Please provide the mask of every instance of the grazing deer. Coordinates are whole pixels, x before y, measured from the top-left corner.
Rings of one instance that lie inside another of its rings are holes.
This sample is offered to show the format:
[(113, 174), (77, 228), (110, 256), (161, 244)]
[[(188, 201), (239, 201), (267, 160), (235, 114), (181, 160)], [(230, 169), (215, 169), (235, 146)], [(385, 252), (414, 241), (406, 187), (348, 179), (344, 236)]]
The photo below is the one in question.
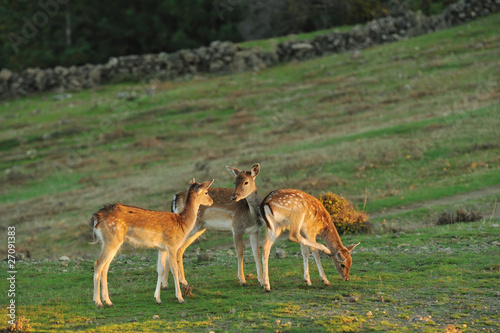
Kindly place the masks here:
[[(168, 212), (156, 211), (118, 204), (107, 205), (92, 216), (91, 221), (93, 231), (98, 239), (95, 243), (101, 240), (102, 250), (94, 265), (94, 288), (93, 301), (99, 307), (103, 307), (100, 298), (100, 284), (102, 280), (102, 296), (104, 303), (108, 306), (113, 306), (108, 293), (107, 275), (110, 263), (123, 243), (127, 242), (137, 247), (156, 248), (168, 253), (170, 260), (169, 264), (174, 278), (176, 297), (180, 303), (184, 303), (180, 289), (178, 277), (177, 252), (194, 226), (200, 205), (209, 206), (214, 202), (207, 192), (214, 180), (199, 184), (193, 178), (188, 188), (185, 199), (186, 205), (180, 214)], [(154, 295), (157, 303), (161, 303), (158, 285)]]
[[(219, 231), (232, 231), (238, 258), (238, 277), (241, 285), (247, 286), (243, 268), (243, 256), (244, 252), (243, 235), (249, 234), (252, 249), (256, 264), (258, 280), (262, 285), (262, 269), (260, 260), (259, 233), (263, 223), (258, 217), (258, 208), (262, 200), (258, 194), (255, 179), (260, 171), (260, 164), (255, 164), (249, 172), (226, 166), (227, 171), (234, 177), (235, 191), (228, 188), (210, 188), (209, 193), (214, 202), (212, 206), (200, 208), (197, 221), (189, 236), (177, 253), (177, 263), (179, 267), (179, 282), (184, 285), (188, 284), (185, 278), (182, 260), (183, 253), (189, 245), (208, 229)], [(167, 252), (160, 250), (158, 257), (158, 271), (165, 271), (164, 278), (161, 283), (164, 287), (168, 287), (168, 266), (171, 261), (167, 261)], [(184, 207), (184, 191), (175, 195), (172, 204), (172, 211), (177, 212)]]
[[(346, 281), (349, 279), (349, 272), (352, 262), (350, 252), (360, 243), (344, 247), (329, 214), (319, 200), (301, 191), (292, 189), (283, 189), (271, 192), (265, 197), (260, 206), (260, 212), (267, 225), (266, 238), (263, 247), (263, 265), (264, 281), (262, 285), (266, 291), (270, 291), (269, 273), (268, 264), (271, 246), (283, 231), (289, 229), (289, 240), (300, 244), (304, 265), (304, 278), (307, 285), (311, 287), (308, 264), (310, 246), (318, 268), (320, 276), (325, 285), (330, 285), (322, 267), (318, 250), (330, 255), (335, 266), (342, 279)], [(317, 243), (315, 238), (319, 235), (325, 242), (327, 246)]]

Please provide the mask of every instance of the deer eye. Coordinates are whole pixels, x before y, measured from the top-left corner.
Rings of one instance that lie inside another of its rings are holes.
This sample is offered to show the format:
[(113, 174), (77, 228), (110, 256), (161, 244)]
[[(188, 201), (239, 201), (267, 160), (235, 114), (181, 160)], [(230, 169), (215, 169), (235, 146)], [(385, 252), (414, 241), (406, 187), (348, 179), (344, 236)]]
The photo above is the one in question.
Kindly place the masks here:
[(345, 268), (345, 265), (343, 264), (339, 265), (343, 268)]
[(249, 183), (247, 180), (244, 184), (244, 185), (248, 185)]

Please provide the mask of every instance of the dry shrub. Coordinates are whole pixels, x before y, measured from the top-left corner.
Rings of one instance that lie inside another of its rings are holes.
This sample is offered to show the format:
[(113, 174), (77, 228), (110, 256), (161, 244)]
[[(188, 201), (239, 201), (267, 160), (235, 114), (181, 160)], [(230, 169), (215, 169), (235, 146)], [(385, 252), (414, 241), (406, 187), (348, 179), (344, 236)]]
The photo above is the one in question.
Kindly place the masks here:
[(344, 234), (367, 233), (373, 228), (369, 220), (368, 215), (364, 212), (356, 211), (351, 203), (350, 203), (344, 198), (330, 192), (319, 196), (319, 200), (321, 201), (328, 212), (331, 216), (333, 222), (339, 234)]
[(33, 328), (29, 323), (31, 321), (23, 316), (22, 316), (20, 317), (19, 317), (15, 320), (14, 325), (9, 325), (6, 327), (2, 329), (0, 329), (0, 332), (31, 332)]
[(455, 212), (451, 211), (446, 211), (442, 213), (439, 217), (437, 221), (437, 225), (444, 225), (456, 223), (469, 222), (473, 222), (478, 221), (482, 219), (481, 213), (473, 209), (469, 210), (461, 209), (457, 209)]

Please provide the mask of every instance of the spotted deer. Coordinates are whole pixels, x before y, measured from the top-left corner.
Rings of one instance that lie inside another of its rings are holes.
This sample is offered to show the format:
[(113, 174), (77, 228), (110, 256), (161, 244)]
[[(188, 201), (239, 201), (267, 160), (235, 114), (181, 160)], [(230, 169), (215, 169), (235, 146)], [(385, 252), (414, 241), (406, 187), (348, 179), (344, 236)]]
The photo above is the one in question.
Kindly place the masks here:
[[(271, 192), (264, 199), (259, 208), (262, 216), (267, 226), (266, 238), (263, 247), (263, 268), (264, 280), (262, 284), (266, 291), (270, 291), (269, 272), (268, 264), (271, 246), (283, 231), (289, 230), (289, 240), (300, 244), (304, 266), (304, 278), (308, 286), (312, 285), (310, 280), (308, 264), (309, 254), (309, 246), (312, 250), (313, 256), (317, 265), (321, 279), (325, 285), (330, 285), (322, 267), (319, 255), (319, 250), (330, 256), (336, 269), (341, 277), (345, 281), (349, 280), (349, 270), (352, 264), (351, 251), (360, 243), (344, 247), (329, 214), (319, 200), (308, 194), (298, 190), (290, 189), (283, 189)], [(318, 235), (324, 240), (326, 246), (315, 241)]]
[[(216, 231), (228, 231), (232, 232), (238, 259), (238, 278), (241, 285), (247, 286), (243, 266), (244, 248), (243, 235), (248, 233), (256, 265), (258, 281), (262, 284), (262, 270), (260, 258), (259, 233), (263, 223), (258, 217), (258, 207), (263, 199), (258, 195), (255, 180), (260, 171), (260, 165), (256, 164), (248, 171), (241, 171), (235, 168), (226, 166), (227, 171), (234, 177), (235, 191), (228, 188), (210, 188), (209, 193), (214, 202), (212, 206), (200, 208), (197, 221), (189, 236), (177, 253), (177, 263), (179, 267), (179, 279), (181, 284), (187, 285), (182, 262), (182, 257), (186, 248), (208, 229)], [(168, 266), (171, 261), (167, 261), (167, 252), (160, 250), (158, 256), (158, 269), (166, 272), (161, 283), (164, 287), (168, 287)], [(185, 194), (182, 192), (173, 196), (172, 211), (177, 212), (185, 206)]]
[[(108, 306), (112, 306), (108, 291), (107, 275), (110, 264), (122, 244), (126, 242), (136, 247), (156, 248), (166, 252), (170, 258), (169, 265), (174, 278), (176, 298), (180, 303), (184, 303), (179, 285), (177, 257), (178, 251), (195, 224), (197, 213), (201, 205), (209, 206), (214, 202), (207, 192), (214, 180), (198, 183), (193, 178), (186, 192), (185, 207), (180, 213), (176, 213), (150, 210), (119, 204), (106, 205), (92, 216), (91, 221), (93, 231), (97, 238), (96, 244), (99, 240), (102, 244), (102, 250), (94, 265), (94, 286), (93, 301), (99, 307), (103, 307), (100, 297), (100, 285), (102, 281), (102, 296), (104, 303)], [(161, 303), (159, 286), (156, 287), (155, 298), (157, 303)]]

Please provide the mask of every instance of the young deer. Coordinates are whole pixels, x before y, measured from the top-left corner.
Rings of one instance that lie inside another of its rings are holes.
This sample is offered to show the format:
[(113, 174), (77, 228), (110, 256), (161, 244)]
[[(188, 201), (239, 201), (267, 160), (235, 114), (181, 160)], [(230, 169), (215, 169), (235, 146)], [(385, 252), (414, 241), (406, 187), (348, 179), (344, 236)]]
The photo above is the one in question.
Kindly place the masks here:
[[(210, 188), (209, 193), (214, 202), (212, 206), (200, 208), (197, 221), (189, 236), (177, 253), (177, 263), (179, 267), (179, 282), (184, 285), (188, 284), (185, 278), (182, 260), (183, 253), (189, 245), (208, 229), (219, 231), (232, 231), (234, 242), (238, 258), (238, 277), (241, 285), (246, 286), (246, 281), (243, 268), (243, 255), (244, 251), (243, 234), (249, 234), (252, 249), (256, 264), (258, 281), (262, 284), (262, 269), (260, 260), (259, 233), (263, 222), (258, 217), (258, 207), (262, 200), (258, 194), (255, 179), (260, 171), (260, 164), (255, 164), (250, 171), (241, 171), (233, 167), (226, 166), (227, 171), (234, 177), (235, 191), (228, 188)], [(168, 266), (171, 261), (167, 261), (167, 252), (160, 250), (158, 257), (158, 270), (166, 271), (163, 281), (157, 281), (168, 288)], [(175, 195), (172, 204), (172, 211), (177, 212), (184, 207), (184, 191)]]
[[(360, 243), (344, 247), (329, 214), (319, 200), (301, 191), (292, 189), (283, 189), (271, 192), (265, 197), (260, 206), (260, 212), (267, 225), (266, 238), (263, 247), (263, 263), (264, 281), (262, 285), (266, 291), (270, 291), (269, 273), (268, 264), (271, 246), (283, 231), (289, 229), (289, 240), (300, 244), (304, 265), (304, 278), (307, 285), (311, 287), (308, 264), (310, 246), (319, 271), (319, 274), (325, 285), (330, 285), (322, 267), (318, 250), (330, 255), (335, 266), (342, 279), (346, 281), (349, 279), (349, 272), (352, 262), (350, 252)], [(325, 241), (326, 246), (315, 242), (318, 235)]]
[[(209, 206), (214, 202), (207, 192), (214, 180), (199, 184), (193, 178), (186, 193), (186, 207), (178, 214), (168, 212), (156, 211), (118, 204), (107, 205), (92, 216), (91, 221), (93, 231), (102, 245), (102, 250), (94, 266), (94, 288), (93, 301), (99, 307), (103, 307), (100, 298), (100, 284), (102, 280), (102, 299), (107, 306), (113, 306), (108, 293), (107, 275), (110, 263), (123, 243), (127, 242), (137, 247), (156, 248), (168, 253), (170, 260), (169, 264), (174, 278), (176, 297), (180, 303), (184, 303), (180, 289), (178, 277), (177, 252), (194, 226), (200, 205)], [(159, 286), (156, 287), (155, 298), (157, 303), (161, 303)]]

